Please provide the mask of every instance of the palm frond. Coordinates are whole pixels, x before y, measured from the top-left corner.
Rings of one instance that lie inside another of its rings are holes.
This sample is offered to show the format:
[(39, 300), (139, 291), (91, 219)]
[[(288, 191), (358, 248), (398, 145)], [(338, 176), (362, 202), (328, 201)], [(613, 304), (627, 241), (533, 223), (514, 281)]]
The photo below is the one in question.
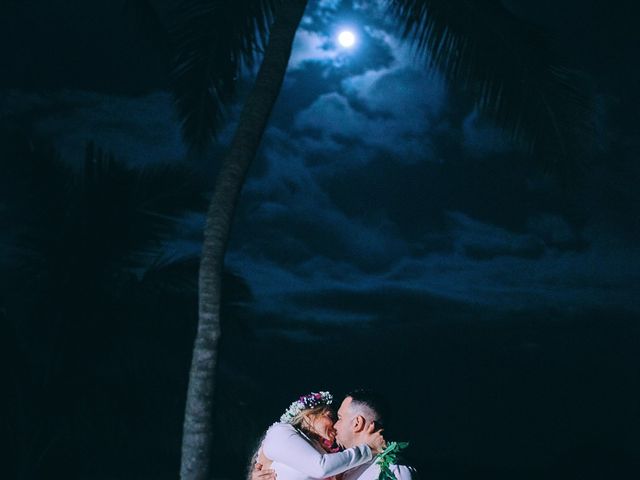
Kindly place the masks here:
[(590, 130), (592, 112), (588, 90), (579, 73), (561, 66), (561, 61), (551, 48), (549, 39), (542, 30), (517, 17), (505, 8), (499, 0), (391, 0), (390, 7), (401, 23), (403, 36), (412, 42), (417, 53), (424, 56), (449, 79), (471, 90), (477, 100), (477, 107), (531, 152), (535, 152), (548, 167), (559, 161), (566, 162)]
[(180, 293), (197, 293), (197, 276), (199, 264), (199, 258), (195, 256), (169, 256), (162, 254), (157, 256), (151, 264), (145, 269), (142, 280), (144, 285), (149, 285), (155, 290), (170, 291)]
[(176, 11), (171, 31), (172, 41), (176, 53), (172, 69), (172, 88), (177, 109), (182, 124), (183, 134), (189, 145), (202, 148), (214, 138), (224, 118), (225, 107), (233, 97), (238, 76), (242, 68), (253, 66), (257, 54), (266, 43), (273, 14), (275, 0), (237, 0), (232, 2), (224, 0), (184, 0)]
[[(144, 266), (164, 249), (163, 243), (175, 237), (185, 213), (204, 210), (206, 205), (204, 192), (206, 187), (194, 173), (184, 167), (175, 165), (162, 165), (152, 166), (139, 170), (133, 170), (113, 160), (100, 174), (95, 172), (90, 176), (86, 170), (79, 188), (83, 193), (84, 199), (81, 204), (90, 209), (87, 216), (92, 219), (97, 213), (96, 221), (90, 220), (90, 231), (99, 233), (93, 242), (101, 242), (108, 239), (103, 247), (103, 252), (113, 252), (113, 259), (121, 258), (127, 264)], [(120, 232), (115, 236), (109, 232)]]

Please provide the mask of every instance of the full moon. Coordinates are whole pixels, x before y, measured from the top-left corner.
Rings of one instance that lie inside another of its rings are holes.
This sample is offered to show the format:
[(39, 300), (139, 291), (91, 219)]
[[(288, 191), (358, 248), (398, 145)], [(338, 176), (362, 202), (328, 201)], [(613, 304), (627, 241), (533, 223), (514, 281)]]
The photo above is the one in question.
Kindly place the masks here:
[(338, 42), (339, 42), (341, 46), (348, 48), (354, 45), (356, 39), (354, 34), (350, 31), (345, 30), (341, 32), (338, 36)]

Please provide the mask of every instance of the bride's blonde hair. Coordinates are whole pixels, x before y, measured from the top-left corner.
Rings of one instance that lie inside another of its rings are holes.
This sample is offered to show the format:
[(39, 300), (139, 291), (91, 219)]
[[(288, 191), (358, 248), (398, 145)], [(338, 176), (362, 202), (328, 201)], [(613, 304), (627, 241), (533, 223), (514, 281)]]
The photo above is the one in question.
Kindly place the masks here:
[(321, 405), (319, 406), (305, 409), (296, 414), (289, 422), (292, 426), (309, 434), (317, 435), (316, 432), (311, 431), (309, 421), (309, 419), (322, 415), (330, 415), (333, 419), (335, 415), (332, 409), (326, 405)]

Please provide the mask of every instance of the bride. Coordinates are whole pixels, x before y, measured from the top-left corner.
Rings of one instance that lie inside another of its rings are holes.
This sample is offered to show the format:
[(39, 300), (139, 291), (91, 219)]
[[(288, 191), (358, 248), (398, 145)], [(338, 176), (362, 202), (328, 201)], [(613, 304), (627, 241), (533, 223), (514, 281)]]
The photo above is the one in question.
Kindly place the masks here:
[(332, 448), (335, 440), (334, 414), (330, 406), (334, 397), (328, 392), (316, 392), (303, 396), (293, 402), (280, 418), (280, 422), (272, 425), (267, 431), (253, 460), (251, 465), (260, 464), (262, 472), (273, 468), (278, 480), (303, 480), (328, 478), (368, 462), (385, 448), (386, 442), (379, 431), (370, 430), (365, 438), (366, 443), (342, 451)]

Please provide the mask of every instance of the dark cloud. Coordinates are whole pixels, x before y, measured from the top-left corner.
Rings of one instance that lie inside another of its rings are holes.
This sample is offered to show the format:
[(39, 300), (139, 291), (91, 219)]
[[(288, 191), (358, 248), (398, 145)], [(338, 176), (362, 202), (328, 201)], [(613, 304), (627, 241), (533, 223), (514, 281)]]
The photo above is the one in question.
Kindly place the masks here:
[[(243, 194), (241, 218), (238, 222), (238, 236), (246, 235), (254, 239), (263, 238), (258, 244), (248, 243), (241, 240), (245, 252), (253, 246), (256, 253), (276, 255), (283, 262), (288, 255), (289, 249), (297, 245), (302, 248), (293, 248), (288, 263), (297, 258), (308, 260), (317, 254), (338, 260), (348, 260), (357, 264), (362, 268), (373, 269), (388, 266), (389, 259), (406, 251), (406, 244), (394, 231), (393, 226), (383, 217), (364, 219), (351, 218), (334, 206), (300, 156), (278, 155), (268, 149), (265, 154), (269, 160), (268, 169), (264, 175), (250, 180)], [(264, 236), (251, 233), (257, 225), (261, 225), (265, 232)], [(298, 256), (304, 251), (308, 253), (306, 258)], [(268, 241), (278, 235), (279, 241)]]
[[(288, 229), (272, 230), (267, 233), (272, 239), (298, 235), (298, 240), (311, 248), (298, 264), (283, 264), (262, 249), (260, 258), (248, 248), (230, 253), (229, 262), (241, 271), (260, 294), (258, 301), (265, 310), (288, 312), (292, 318), (323, 320), (347, 321), (354, 316), (354, 304), (367, 311), (370, 297), (391, 304), (402, 303), (394, 292), (457, 302), (461, 304), (491, 306), (495, 309), (514, 308), (520, 309), (553, 307), (558, 309), (593, 308), (632, 308), (635, 293), (640, 283), (636, 272), (640, 260), (633, 248), (612, 247), (610, 240), (602, 231), (599, 237), (590, 232), (590, 247), (579, 251), (558, 249), (533, 232), (522, 235), (473, 220), (462, 214), (452, 214), (451, 228), (442, 234), (451, 244), (451, 250), (434, 251), (420, 255), (389, 251), (387, 258), (378, 258), (374, 270), (369, 269), (370, 261), (347, 249), (317, 247), (299, 231), (287, 234)], [(558, 218), (550, 220), (556, 230), (567, 232), (568, 226)], [(328, 302), (325, 297), (335, 296), (336, 302)], [(355, 318), (368, 318), (361, 311)], [(315, 299), (314, 309), (307, 305)], [(285, 240), (281, 246), (286, 249), (289, 245)], [(306, 298), (306, 302), (296, 303), (300, 298)]]
[(501, 228), (480, 223), (463, 214), (457, 213), (450, 213), (449, 217), (452, 223), (457, 247), (464, 255), (476, 260), (486, 260), (502, 256), (509, 256), (535, 259), (541, 257), (544, 253), (544, 244), (537, 238), (531, 235), (513, 233)]

